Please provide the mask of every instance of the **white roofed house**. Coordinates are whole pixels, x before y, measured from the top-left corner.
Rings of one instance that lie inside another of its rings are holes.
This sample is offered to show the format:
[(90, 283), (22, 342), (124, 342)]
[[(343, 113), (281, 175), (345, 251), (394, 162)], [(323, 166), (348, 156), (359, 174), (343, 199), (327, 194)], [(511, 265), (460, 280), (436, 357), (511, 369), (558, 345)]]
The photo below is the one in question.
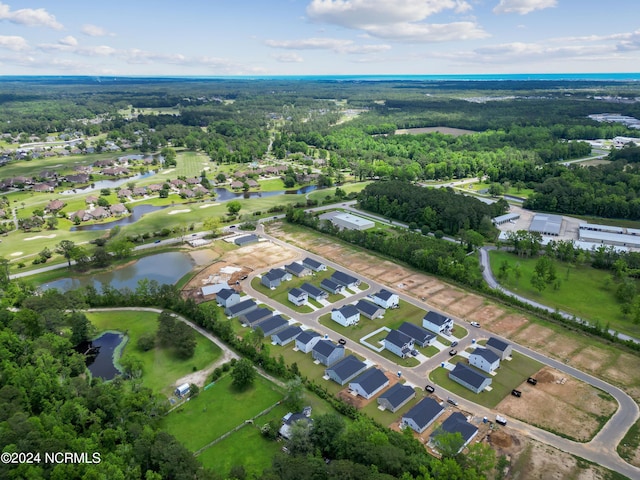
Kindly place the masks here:
[(483, 348), (476, 348), (469, 356), (469, 364), (486, 372), (490, 373), (496, 370), (500, 365), (500, 357), (496, 353), (489, 349)]
[(406, 358), (414, 347), (414, 339), (397, 330), (391, 330), (383, 341), (385, 348), (401, 358)]
[(398, 307), (399, 303), (399, 296), (385, 289), (383, 289), (373, 295), (372, 299), (374, 303), (385, 309)]
[(345, 305), (339, 309), (333, 309), (331, 313), (331, 319), (343, 326), (350, 326), (355, 325), (359, 322), (360, 316), (360, 312), (357, 308), (352, 305)]
[(486, 348), (491, 350), (499, 356), (502, 361), (508, 358), (512, 355), (512, 346), (509, 344), (501, 340), (494, 337), (490, 337), (486, 343)]
[(308, 301), (308, 292), (304, 291), (299, 288), (292, 288), (288, 293), (288, 300), (294, 304), (294, 305), (299, 306), (305, 305)]
[(440, 334), (453, 329), (453, 320), (450, 318), (438, 313), (433, 311), (429, 311), (423, 319), (423, 327), (437, 334)]
[(367, 370), (349, 383), (349, 390), (366, 399), (370, 399), (389, 385), (389, 380), (383, 372), (377, 368), (372, 368)]

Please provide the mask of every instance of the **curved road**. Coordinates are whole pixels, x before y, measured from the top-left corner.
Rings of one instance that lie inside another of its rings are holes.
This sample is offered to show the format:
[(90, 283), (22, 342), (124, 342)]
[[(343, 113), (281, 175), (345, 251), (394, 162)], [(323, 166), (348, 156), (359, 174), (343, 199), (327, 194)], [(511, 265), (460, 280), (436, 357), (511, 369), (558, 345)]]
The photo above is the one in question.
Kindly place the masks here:
[[(512, 344), (514, 350), (605, 391), (614, 397), (618, 403), (618, 409), (606, 424), (590, 442), (584, 443), (575, 442), (509, 417), (509, 426), (527, 436), (598, 464), (632, 478), (640, 478), (640, 470), (621, 459), (616, 452), (616, 447), (628, 429), (640, 416), (640, 410), (634, 400), (621, 390), (603, 381), (525, 347), (514, 344), (506, 339), (501, 339)], [(268, 235), (261, 224), (256, 232), (269, 241), (296, 252), (302, 257), (311, 257), (332, 267), (344, 271), (369, 284), (370, 288), (311, 313), (301, 314), (257, 291), (251, 287), (251, 282), (258, 274), (254, 272), (243, 282), (243, 288), (249, 295), (287, 315), (305, 325), (335, 340), (339, 335), (334, 331), (318, 322), (319, 317), (345, 304), (350, 303), (382, 288), (389, 288), (331, 261)], [(413, 385), (421, 387), (428, 381), (428, 373), (450, 358), (446, 349), (435, 355), (416, 367), (409, 368), (403, 367), (385, 358), (361, 344), (349, 341), (348, 348), (358, 354), (373, 361), (381, 367), (392, 372), (401, 371), (404, 378)], [(483, 407), (438, 387), (438, 396), (442, 398), (451, 397), (458, 401), (461, 408), (477, 416), (494, 418), (496, 411)], [(459, 341), (459, 352), (470, 346), (475, 338), (501, 337), (458, 320), (456, 323), (469, 330), (469, 334)], [(395, 292), (404, 301), (428, 310), (438, 310), (402, 292)]]

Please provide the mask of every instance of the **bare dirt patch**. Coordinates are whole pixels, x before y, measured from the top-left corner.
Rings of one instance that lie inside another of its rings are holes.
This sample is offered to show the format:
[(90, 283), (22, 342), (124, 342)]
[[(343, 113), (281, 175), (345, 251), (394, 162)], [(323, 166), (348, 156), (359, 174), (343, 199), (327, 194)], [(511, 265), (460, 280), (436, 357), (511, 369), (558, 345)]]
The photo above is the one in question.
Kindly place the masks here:
[(530, 322), (526, 317), (519, 315), (512, 315), (501, 316), (500, 318), (490, 322), (491, 330), (496, 333), (503, 336), (509, 336), (513, 334), (524, 326)]
[(480, 308), (476, 310), (469, 313), (467, 318), (470, 320), (479, 322), (482, 325), (492, 322), (496, 319), (499, 318), (505, 314), (505, 311), (498, 307), (494, 305), (485, 305)]
[(390, 372), (385, 371), (384, 374), (389, 380), (389, 386), (384, 389), (371, 399), (366, 399), (360, 396), (356, 396), (351, 393), (348, 387), (338, 392), (337, 396), (345, 402), (359, 409), (363, 408), (372, 402), (375, 402), (377, 397), (393, 386), (398, 380), (397, 376)]
[[(611, 362), (611, 356), (605, 351), (599, 348), (592, 346), (587, 346), (571, 358), (572, 365), (581, 370), (594, 373), (600, 371), (603, 364)], [(624, 366), (627, 372), (631, 371), (628, 366)]]
[(626, 353), (622, 353), (612, 362), (604, 361), (607, 366), (602, 372), (602, 376), (610, 378), (615, 382), (626, 387), (628, 392), (636, 401), (640, 403), (640, 381), (637, 375), (629, 375), (629, 372), (640, 372), (640, 358), (634, 355)]
[(451, 288), (445, 288), (429, 298), (429, 302), (443, 308), (445, 307), (449, 307), (452, 303), (465, 296), (465, 293), (455, 289)]
[(522, 398), (509, 396), (497, 405), (498, 410), (533, 425), (537, 425), (549, 431), (561, 433), (579, 441), (587, 441), (595, 435), (600, 427), (597, 417), (602, 416), (608, 417), (617, 409), (616, 403), (611, 399), (601, 397), (598, 390), (588, 385), (549, 367), (544, 367), (534, 376), (539, 380), (536, 386), (529, 385), (525, 382), (517, 388), (522, 391)]
[(449, 311), (455, 315), (462, 318), (466, 316), (470, 312), (477, 309), (483, 304), (484, 300), (480, 297), (472, 294), (468, 294), (449, 306)]
[(269, 242), (260, 242), (226, 253), (224, 259), (230, 263), (244, 266), (254, 270), (262, 269), (293, 260), (299, 257), (297, 253), (273, 243)]
[(546, 327), (536, 324), (531, 324), (518, 332), (512, 339), (517, 343), (533, 348), (539, 348), (543, 351), (548, 351), (545, 347), (546, 343), (555, 333), (554, 331)]

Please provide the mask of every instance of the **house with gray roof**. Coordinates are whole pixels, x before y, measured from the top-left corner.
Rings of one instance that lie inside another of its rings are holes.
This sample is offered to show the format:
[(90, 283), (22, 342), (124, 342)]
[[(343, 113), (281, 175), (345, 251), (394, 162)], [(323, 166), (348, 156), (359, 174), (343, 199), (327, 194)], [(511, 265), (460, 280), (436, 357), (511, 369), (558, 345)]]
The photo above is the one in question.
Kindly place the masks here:
[(345, 273), (341, 271), (336, 271), (331, 275), (331, 280), (350, 289), (356, 288), (360, 284), (360, 280), (355, 277)]
[(262, 275), (261, 284), (269, 288), (276, 288), (284, 281), (288, 281), (292, 278), (291, 274), (287, 272), (281, 268), (275, 268)]
[(300, 333), (302, 333), (302, 329), (298, 326), (290, 326), (279, 332), (271, 336), (272, 342), (278, 345), (283, 346), (295, 340)]
[(494, 337), (490, 337), (486, 343), (486, 348), (490, 349), (499, 356), (502, 361), (508, 358), (512, 355), (512, 346), (509, 344), (499, 339)]
[(310, 352), (313, 348), (322, 338), (320, 334), (314, 331), (310, 330), (305, 330), (296, 337), (295, 342), (295, 348), (305, 354)]
[(328, 340), (319, 340), (312, 349), (312, 356), (314, 360), (326, 366), (331, 366), (339, 360), (344, 357), (345, 350), (344, 346), (332, 342)]
[(485, 372), (490, 373), (496, 370), (500, 365), (500, 357), (496, 353), (489, 349), (477, 347), (469, 356), (469, 364)]
[(328, 296), (327, 292), (309, 283), (305, 282), (299, 288), (304, 291), (308, 294), (308, 297), (313, 299), (317, 301), (326, 299)]
[(364, 316), (372, 320), (373, 320), (384, 314), (384, 309), (373, 303), (366, 300), (359, 300), (355, 306), (360, 312)]
[(302, 265), (308, 268), (313, 272), (326, 271), (327, 269), (326, 265), (312, 258), (308, 257), (302, 261)]
[(399, 296), (385, 289), (383, 289), (373, 295), (372, 299), (374, 303), (385, 309), (392, 308), (397, 308), (399, 304)]
[(492, 379), (486, 376), (466, 365), (462, 363), (457, 363), (452, 371), (449, 372), (449, 378), (454, 381), (462, 385), (475, 393), (479, 393), (492, 383)]
[(412, 387), (404, 385), (400, 383), (396, 383), (390, 388), (378, 397), (377, 402), (379, 406), (394, 413), (401, 408), (408, 402), (415, 397), (416, 393)]
[(227, 308), (240, 302), (240, 295), (234, 289), (228, 288), (224, 288), (217, 292), (216, 297), (216, 301), (219, 306)]
[(468, 422), (465, 416), (459, 412), (453, 412), (430, 436), (430, 442), (434, 445), (437, 450), (438, 446), (438, 435), (445, 433), (460, 433), (464, 442), (457, 453), (458, 453), (475, 437), (478, 432), (478, 428)]
[(225, 308), (225, 313), (229, 318), (234, 318), (247, 313), (257, 308), (257, 305), (253, 299), (248, 299)]
[(236, 238), (234, 241), (235, 244), (241, 247), (245, 245), (256, 243), (259, 241), (259, 237), (257, 235), (251, 234), (249, 235), (248, 235)]
[(311, 270), (299, 263), (293, 262), (291, 264), (285, 265), (284, 270), (296, 276), (299, 277), (307, 276), (311, 274)]
[(444, 412), (444, 407), (443, 407), (431, 397), (426, 397), (409, 410), (407, 413), (402, 416), (401, 425), (411, 428), (419, 434), (423, 432)]
[(310, 417), (311, 416), (304, 413), (293, 413), (289, 412), (282, 420), (282, 425), (279, 431), (280, 436), (288, 440), (291, 436), (292, 426), (297, 423), (303, 423), (309, 427), (312, 425), (313, 421)]
[(353, 355), (349, 355), (325, 370), (325, 375), (340, 385), (344, 385), (351, 380), (367, 369), (367, 365), (363, 362), (359, 360)]
[(350, 391), (366, 399), (370, 399), (373, 397), (389, 385), (389, 380), (382, 370), (375, 368), (371, 368), (360, 375), (351, 382), (349, 384)]
[(437, 334), (440, 334), (450, 330), (453, 328), (453, 321), (452, 319), (441, 314), (433, 311), (429, 311), (423, 319), (423, 327)]
[(276, 315), (268, 318), (258, 323), (254, 327), (254, 329), (260, 328), (262, 330), (265, 337), (275, 334), (285, 329), (289, 326), (289, 322), (280, 315)]
[(299, 306), (305, 305), (308, 301), (308, 293), (300, 288), (292, 288), (288, 293), (288, 300), (294, 304), (294, 305)]
[(404, 322), (397, 330), (412, 338), (413, 338), (414, 342), (421, 347), (425, 347), (430, 345), (436, 340), (436, 335), (419, 326), (409, 322)]
[(273, 312), (267, 308), (262, 307), (258, 307), (244, 314), (239, 317), (241, 322), (242, 323), (247, 326), (254, 327), (258, 323), (272, 316)]
[(359, 322), (360, 316), (360, 312), (355, 306), (351, 305), (345, 305), (338, 309), (333, 309), (331, 313), (331, 319), (343, 326), (350, 326), (355, 325)]
[(323, 279), (320, 284), (320, 287), (327, 291), (328, 293), (333, 294), (342, 294), (345, 288), (344, 285), (337, 283), (330, 279)]
[(412, 338), (397, 330), (391, 330), (384, 339), (383, 342), (385, 348), (401, 358), (406, 358), (414, 347), (414, 341)]

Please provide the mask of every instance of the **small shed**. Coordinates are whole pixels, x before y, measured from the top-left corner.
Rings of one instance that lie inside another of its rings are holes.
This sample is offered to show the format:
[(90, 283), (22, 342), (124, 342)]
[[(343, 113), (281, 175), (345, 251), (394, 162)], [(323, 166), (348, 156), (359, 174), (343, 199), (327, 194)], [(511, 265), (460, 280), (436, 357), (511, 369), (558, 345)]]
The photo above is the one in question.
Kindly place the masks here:
[(189, 383), (184, 383), (177, 387), (174, 393), (175, 393), (176, 396), (181, 397), (185, 395), (190, 392), (190, 387)]

